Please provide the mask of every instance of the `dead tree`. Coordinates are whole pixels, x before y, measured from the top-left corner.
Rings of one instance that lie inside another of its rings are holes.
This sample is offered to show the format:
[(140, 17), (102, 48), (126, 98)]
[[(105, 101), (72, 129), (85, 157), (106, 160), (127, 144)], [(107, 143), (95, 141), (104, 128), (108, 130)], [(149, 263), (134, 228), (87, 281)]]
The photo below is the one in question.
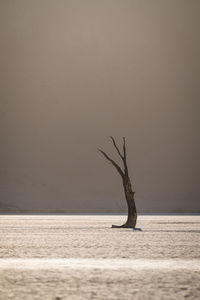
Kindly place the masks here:
[(98, 149), (108, 161), (112, 163), (112, 164), (116, 169), (120, 175), (122, 179), (123, 186), (126, 200), (128, 208), (128, 217), (126, 223), (120, 226), (114, 225), (112, 225), (112, 228), (135, 228), (137, 220), (137, 213), (134, 196), (135, 192), (132, 190), (131, 181), (128, 172), (127, 162), (126, 147), (126, 142), (124, 136), (123, 139), (123, 153), (121, 153), (121, 152), (116, 144), (115, 140), (112, 136), (110, 137), (115, 148), (118, 154), (122, 160), (124, 168), (123, 172), (121, 168), (114, 160), (113, 160), (103, 151), (100, 149)]

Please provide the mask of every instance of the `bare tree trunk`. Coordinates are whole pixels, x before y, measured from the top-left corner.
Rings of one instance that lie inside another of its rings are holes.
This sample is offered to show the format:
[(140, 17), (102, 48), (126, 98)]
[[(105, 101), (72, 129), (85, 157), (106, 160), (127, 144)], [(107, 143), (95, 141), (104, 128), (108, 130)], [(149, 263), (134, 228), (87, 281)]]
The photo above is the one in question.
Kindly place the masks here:
[(113, 137), (111, 137), (112, 142), (123, 162), (124, 166), (124, 173), (122, 170), (119, 165), (115, 162), (103, 151), (99, 149), (98, 150), (103, 154), (106, 159), (112, 163), (114, 167), (115, 167), (122, 178), (123, 186), (126, 200), (128, 208), (128, 215), (127, 220), (125, 224), (119, 226), (117, 225), (112, 225), (112, 228), (134, 228), (136, 227), (137, 217), (137, 213), (134, 196), (135, 192), (132, 189), (131, 182), (128, 174), (128, 170), (126, 158), (126, 151), (125, 138), (123, 138), (123, 156), (118, 148), (115, 141)]

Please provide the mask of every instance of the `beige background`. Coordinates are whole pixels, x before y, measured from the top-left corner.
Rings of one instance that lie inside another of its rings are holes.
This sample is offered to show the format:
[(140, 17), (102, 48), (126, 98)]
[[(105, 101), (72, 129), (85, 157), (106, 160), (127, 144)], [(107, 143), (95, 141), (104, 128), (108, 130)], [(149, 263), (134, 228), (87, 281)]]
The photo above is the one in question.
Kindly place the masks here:
[(137, 205), (140, 212), (200, 212), (199, 189), (199, 104), (200, 88), (199, 84), (200, 70), (200, 1), (196, 0), (98, 0), (60, 0), (56, 1), (46, 0), (0, 0), (0, 110), (1, 155), (0, 168), (0, 197), (1, 207), (16, 206), (23, 211), (107, 212), (119, 212), (126, 211), (121, 182), (117, 173), (98, 153), (96, 148), (101, 147), (113, 156), (117, 157), (108, 138), (112, 133), (119, 143), (122, 135), (126, 136), (129, 167), (132, 179), (135, 184)]

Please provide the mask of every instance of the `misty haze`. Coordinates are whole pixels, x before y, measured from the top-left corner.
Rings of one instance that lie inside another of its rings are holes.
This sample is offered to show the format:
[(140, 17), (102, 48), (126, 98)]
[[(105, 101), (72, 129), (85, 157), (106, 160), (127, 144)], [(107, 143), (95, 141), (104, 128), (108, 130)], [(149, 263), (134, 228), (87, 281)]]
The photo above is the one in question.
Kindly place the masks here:
[(113, 135), (119, 143), (123, 135), (127, 138), (128, 150), (127, 156), (131, 177), (135, 184), (137, 205), (139, 212), (200, 212), (199, 191), (199, 98), (200, 94), (199, 75), (200, 70), (199, 1), (176, 0), (172, 1), (118, 0), (84, 0), (34, 1), (28, 0), (10, 1), (0, 1), (1, 81), (0, 95), (1, 103), (1, 180), (0, 199), (2, 210), (17, 210), (21, 212), (62, 212), (71, 213), (126, 212), (120, 180), (111, 168), (106, 168), (95, 148), (100, 147), (113, 154), (112, 145), (108, 146), (108, 136)]

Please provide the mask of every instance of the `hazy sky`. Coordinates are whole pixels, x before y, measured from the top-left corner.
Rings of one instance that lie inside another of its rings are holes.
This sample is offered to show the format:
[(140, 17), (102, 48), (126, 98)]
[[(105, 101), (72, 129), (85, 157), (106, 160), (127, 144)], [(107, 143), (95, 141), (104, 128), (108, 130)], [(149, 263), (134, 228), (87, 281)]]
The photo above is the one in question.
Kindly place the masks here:
[(116, 158), (117, 157), (108, 138), (112, 134), (120, 144), (123, 134), (127, 139), (128, 161), (131, 177), (136, 189), (136, 203), (139, 211), (200, 211), (199, 190), (199, 149), (200, 53), (200, 0), (57, 0), (0, 0), (0, 116), (1, 150), (0, 173), (1, 178), (0, 195), (0, 202), (33, 210), (64, 210), (68, 212), (118, 212), (126, 210), (121, 181), (115, 170), (102, 158), (95, 148), (100, 147)]

